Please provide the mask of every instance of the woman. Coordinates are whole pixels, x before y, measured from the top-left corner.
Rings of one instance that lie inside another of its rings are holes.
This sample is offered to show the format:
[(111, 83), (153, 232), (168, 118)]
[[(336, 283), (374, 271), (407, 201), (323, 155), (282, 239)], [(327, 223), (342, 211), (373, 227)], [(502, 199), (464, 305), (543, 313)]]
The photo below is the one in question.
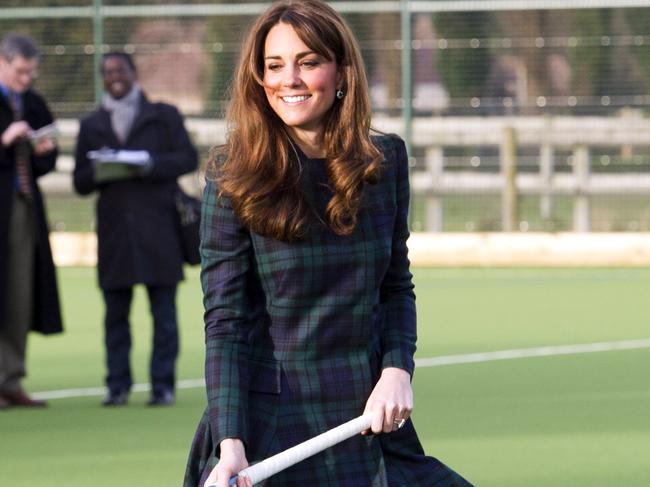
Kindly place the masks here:
[[(469, 484), (434, 458), (425, 457), (409, 417), (412, 407), (411, 378), (416, 339), (414, 294), (407, 254), (408, 167), (404, 144), (395, 136), (370, 137), (370, 105), (362, 61), (354, 37), (337, 12), (319, 0), (277, 2), (257, 20), (243, 48), (228, 116), (231, 128), (226, 146), (212, 157), (214, 173), (206, 185), (202, 226), (202, 281), (204, 292), (207, 357), (206, 368), (208, 406), (195, 437), (186, 474), (185, 486), (203, 486), (207, 479), (225, 487), (230, 477), (249, 465), (368, 411), (372, 416), (372, 433), (355, 437), (282, 472), (262, 484), (266, 486), (464, 486)], [(238, 487), (251, 486), (250, 479), (238, 478)]]

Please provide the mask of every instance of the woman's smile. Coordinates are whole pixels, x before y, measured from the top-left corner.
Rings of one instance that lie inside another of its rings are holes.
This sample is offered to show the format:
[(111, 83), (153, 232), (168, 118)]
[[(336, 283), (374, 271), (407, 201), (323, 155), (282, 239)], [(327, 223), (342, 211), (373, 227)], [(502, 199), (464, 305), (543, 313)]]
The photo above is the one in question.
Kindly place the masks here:
[(288, 96), (283, 96), (281, 97), (284, 102), (290, 104), (297, 104), (306, 101), (307, 99), (311, 97), (311, 95), (286, 95)]

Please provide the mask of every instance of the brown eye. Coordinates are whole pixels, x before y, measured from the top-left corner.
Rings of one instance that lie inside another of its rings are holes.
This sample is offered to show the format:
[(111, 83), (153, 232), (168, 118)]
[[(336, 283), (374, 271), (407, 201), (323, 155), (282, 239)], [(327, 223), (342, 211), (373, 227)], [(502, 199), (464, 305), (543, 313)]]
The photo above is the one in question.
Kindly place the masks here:
[(303, 61), (302, 66), (307, 68), (309, 68), (307, 69), (316, 67), (320, 64), (318, 61), (314, 60), (305, 60), (307, 61)]

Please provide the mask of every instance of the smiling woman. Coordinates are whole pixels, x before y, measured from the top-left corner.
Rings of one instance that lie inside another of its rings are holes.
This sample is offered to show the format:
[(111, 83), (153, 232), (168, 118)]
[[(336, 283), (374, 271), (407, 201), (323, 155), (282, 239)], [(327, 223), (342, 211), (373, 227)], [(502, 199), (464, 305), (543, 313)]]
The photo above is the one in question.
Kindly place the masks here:
[[(425, 456), (410, 418), (413, 406), (411, 382), (416, 335), (415, 299), (407, 255), (408, 160), (404, 144), (397, 136), (371, 135), (368, 89), (357, 42), (342, 18), (327, 3), (317, 0), (278, 1), (256, 21), (243, 48), (227, 116), (232, 129), (224, 147), (213, 152), (203, 202), (202, 239), (202, 280), (205, 306), (207, 407), (195, 436), (185, 478), (185, 487), (227, 486), (231, 478), (252, 462), (268, 457), (363, 414), (371, 419), (369, 430), (282, 471), (263, 483), (267, 486), (300, 486), (361, 485), (371, 487), (466, 487), (468, 482), (434, 458)], [(236, 480), (238, 487), (251, 487), (251, 479), (242, 476)]]
[(326, 57), (311, 50), (302, 40), (290, 24), (279, 23), (269, 31), (265, 44), (264, 88), (270, 106), (288, 128), (293, 139), (308, 157), (324, 157), (324, 150), (319, 139), (323, 118), (334, 103), (335, 93), (342, 81), (332, 52)]
[[(226, 116), (234, 129), (229, 135), (226, 161), (220, 166), (219, 187), (232, 198), (232, 203), (243, 223), (263, 235), (289, 241), (298, 239), (306, 230), (311, 211), (302, 191), (298, 187), (300, 169), (295, 160), (298, 148), (306, 156), (327, 158), (333, 193), (323, 216), (334, 232), (342, 235), (350, 233), (355, 225), (360, 202), (361, 185), (378, 181), (382, 155), (370, 138), (371, 109), (364, 66), (356, 40), (342, 18), (332, 9), (295, 2), (287, 9), (275, 8), (272, 15), (259, 17), (245, 42), (233, 85), (233, 97)], [(316, 8), (322, 19), (316, 20), (311, 18), (310, 8)], [(294, 96), (308, 96), (304, 102)], [(292, 121), (282, 119), (291, 115)]]

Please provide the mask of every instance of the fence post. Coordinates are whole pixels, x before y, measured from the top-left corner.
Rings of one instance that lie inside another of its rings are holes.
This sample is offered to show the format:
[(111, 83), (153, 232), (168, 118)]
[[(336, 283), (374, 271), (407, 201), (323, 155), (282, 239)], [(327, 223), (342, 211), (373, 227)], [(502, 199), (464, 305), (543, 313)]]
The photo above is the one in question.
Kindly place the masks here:
[(509, 232), (514, 231), (517, 220), (518, 222), (517, 207), (517, 189), (516, 185), (517, 167), (517, 144), (515, 131), (513, 127), (505, 127), (503, 130), (503, 136), (500, 148), (500, 155), (501, 173), (503, 182), (501, 207), (502, 221), (502, 231)]
[(579, 232), (589, 232), (591, 227), (590, 222), (590, 213), (589, 196), (587, 192), (589, 182), (590, 170), (590, 159), (589, 148), (585, 145), (581, 144), (575, 146), (573, 152), (573, 161), (574, 163), (573, 170), (576, 186), (576, 195), (574, 201), (574, 210), (573, 214), (574, 222), (574, 231)]
[(553, 206), (552, 191), (552, 181), (554, 166), (554, 147), (549, 143), (543, 143), (540, 147), (540, 178), (542, 187), (540, 203), (540, 212), (543, 219), (547, 220), (551, 219)]
[(101, 78), (100, 71), (104, 38), (103, 21), (102, 0), (93, 0), (93, 32), (94, 54), (94, 85), (95, 103), (100, 104), (103, 93), (103, 83)]
[(401, 41), (402, 45), (401, 56), (401, 95), (403, 104), (402, 108), (403, 124), (403, 136), (408, 153), (412, 156), (412, 102), (411, 57), (411, 23), (410, 0), (401, 0), (400, 4), (401, 24)]
[(431, 188), (427, 193), (426, 198), (426, 222), (425, 227), (426, 231), (439, 232), (443, 231), (443, 198), (441, 193), (443, 172), (444, 156), (443, 148), (440, 146), (433, 146), (426, 149), (426, 165), (427, 171), (430, 176)]

